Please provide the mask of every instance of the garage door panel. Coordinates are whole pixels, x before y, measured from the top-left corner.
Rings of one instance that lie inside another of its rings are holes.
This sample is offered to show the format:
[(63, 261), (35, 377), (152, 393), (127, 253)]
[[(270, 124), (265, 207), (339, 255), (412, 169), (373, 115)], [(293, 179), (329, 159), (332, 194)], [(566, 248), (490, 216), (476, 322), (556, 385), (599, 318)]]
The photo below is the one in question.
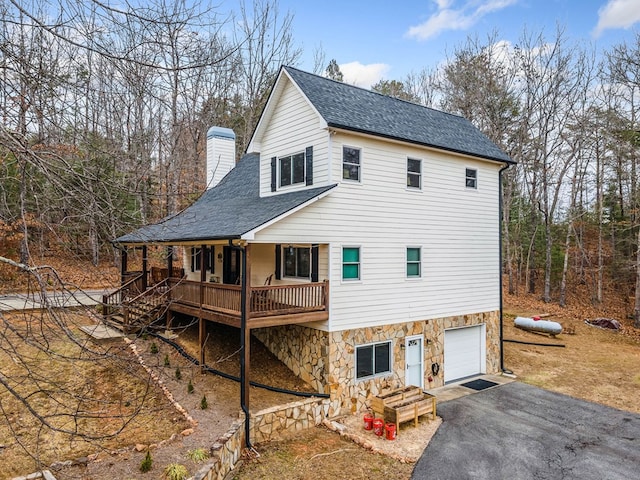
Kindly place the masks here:
[(466, 377), (482, 373), (484, 361), (482, 345), (484, 341), (483, 329), (481, 325), (477, 326), (455, 329), (445, 331), (444, 352), (444, 380), (447, 382)]

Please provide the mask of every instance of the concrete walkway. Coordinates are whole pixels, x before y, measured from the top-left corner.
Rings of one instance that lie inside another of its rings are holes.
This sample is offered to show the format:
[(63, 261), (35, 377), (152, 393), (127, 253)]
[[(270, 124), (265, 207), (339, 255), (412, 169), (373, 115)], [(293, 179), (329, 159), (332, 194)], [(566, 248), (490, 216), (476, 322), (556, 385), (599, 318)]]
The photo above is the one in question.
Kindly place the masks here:
[[(426, 390), (430, 394), (435, 395), (439, 404), (443, 402), (478, 393), (478, 391), (473, 389), (462, 386), (462, 384), (471, 380), (480, 379), (495, 383), (499, 386), (515, 381), (515, 376), (499, 375), (483, 375), (476, 377), (463, 379), (434, 389)], [(497, 387), (489, 387), (493, 389)]]
[(94, 306), (102, 302), (102, 295), (109, 292), (103, 290), (77, 290), (73, 291), (64, 291), (48, 292), (45, 299), (39, 293), (23, 294), (13, 294), (0, 296), (0, 312), (6, 312), (18, 310), (28, 310), (39, 309), (49, 307), (57, 308), (87, 306)]

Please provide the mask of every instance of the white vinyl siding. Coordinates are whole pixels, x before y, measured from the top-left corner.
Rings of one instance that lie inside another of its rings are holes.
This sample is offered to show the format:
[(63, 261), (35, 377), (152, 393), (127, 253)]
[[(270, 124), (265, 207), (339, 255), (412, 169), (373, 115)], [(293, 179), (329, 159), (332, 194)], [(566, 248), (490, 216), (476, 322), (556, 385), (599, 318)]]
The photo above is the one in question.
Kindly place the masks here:
[[(319, 128), (320, 119), (317, 114), (296, 88), (288, 81), (278, 100), (278, 105), (271, 116), (269, 127), (262, 138), (260, 156), (260, 196), (274, 195), (280, 192), (271, 192), (271, 168), (270, 161), (272, 157), (282, 157), (298, 152), (304, 152), (307, 147), (313, 146), (313, 187), (325, 185), (329, 182), (328, 151), (329, 133)], [(302, 182), (295, 185), (287, 186), (286, 192), (297, 189), (311, 188)], [(278, 176), (281, 172), (278, 167)], [(278, 177), (278, 188), (280, 182)]]
[[(279, 243), (297, 242), (329, 244), (330, 318), (328, 329), (333, 331), (499, 310), (498, 273), (498, 171), (501, 165), (423, 148), (395, 144), (338, 133), (331, 137), (333, 183), (341, 183), (326, 197), (256, 233), (256, 241)], [(361, 145), (366, 154), (367, 180), (359, 184), (342, 181), (342, 145)], [(342, 281), (342, 246), (360, 245), (361, 262), (366, 271), (359, 282)], [(421, 196), (406, 188), (408, 157), (422, 159), (422, 169), (430, 174), (423, 178)], [(406, 247), (421, 246), (421, 281), (406, 282)], [(478, 180), (482, 186), (471, 196), (465, 194), (460, 175), (467, 167), (476, 169)]]

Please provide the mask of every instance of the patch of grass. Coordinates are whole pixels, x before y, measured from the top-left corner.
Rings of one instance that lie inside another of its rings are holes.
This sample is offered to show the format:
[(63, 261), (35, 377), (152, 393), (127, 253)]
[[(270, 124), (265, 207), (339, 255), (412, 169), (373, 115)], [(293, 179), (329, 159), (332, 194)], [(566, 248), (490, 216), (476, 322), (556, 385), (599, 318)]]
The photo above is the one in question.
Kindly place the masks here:
[(206, 396), (207, 395), (203, 395), (203, 396), (200, 403), (200, 407), (202, 410), (206, 410), (208, 408), (208, 404)]
[(175, 463), (172, 463), (165, 467), (164, 473), (164, 477), (169, 480), (186, 480), (189, 474), (187, 468), (183, 465)]
[(187, 391), (190, 395), (191, 394), (194, 392), (194, 387), (192, 382), (191, 379), (190, 379), (187, 386)]
[(201, 463), (208, 459), (209, 455), (207, 451), (203, 448), (197, 448), (193, 450), (189, 450), (187, 453), (187, 457), (189, 458), (196, 463)]
[(175, 372), (175, 377), (177, 380), (181, 380), (182, 376), (181, 372), (179, 367), (176, 367)]
[(153, 354), (157, 354), (159, 350), (157, 344), (154, 342), (153, 342), (150, 347), (150, 353)]
[(166, 367), (170, 367), (170, 362), (168, 354), (166, 354), (164, 358), (164, 366)]

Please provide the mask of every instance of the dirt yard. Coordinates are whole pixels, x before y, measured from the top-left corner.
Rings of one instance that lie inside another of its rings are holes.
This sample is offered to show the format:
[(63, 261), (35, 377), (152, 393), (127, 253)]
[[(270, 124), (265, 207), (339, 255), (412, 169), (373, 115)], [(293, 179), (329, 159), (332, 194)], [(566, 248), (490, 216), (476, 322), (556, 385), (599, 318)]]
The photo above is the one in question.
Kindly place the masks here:
[[(0, 400), (6, 419), (0, 423), (0, 464), (10, 467), (0, 470), (1, 479), (33, 471), (33, 463), (19, 443), (28, 448), (36, 436), (26, 433), (36, 431), (40, 438), (40, 455), (46, 466), (66, 459), (78, 464), (53, 469), (58, 480), (142, 479), (161, 478), (163, 467), (172, 462), (184, 464), (192, 475), (200, 465), (188, 457), (188, 452), (211, 445), (239, 415), (239, 387), (237, 383), (212, 374), (204, 375), (171, 347), (153, 336), (144, 336), (134, 341), (146, 364), (156, 371), (178, 401), (199, 424), (191, 432), (191, 426), (162, 395), (157, 387), (150, 390), (153, 400), (143, 412), (116, 437), (106, 442), (81, 443), (35, 429), (27, 415), (3, 396)], [(588, 308), (563, 309), (543, 304), (531, 297), (506, 297), (505, 339), (560, 345), (565, 347), (550, 347), (505, 343), (505, 366), (516, 374), (519, 380), (573, 396), (640, 413), (640, 334), (625, 321), (624, 332), (615, 333), (587, 326), (583, 319), (603, 315)], [(362, 448), (323, 427), (318, 427), (287, 440), (255, 446), (260, 456), (247, 457), (241, 466), (229, 475), (228, 479), (286, 478), (300, 479), (330, 478), (337, 479), (408, 479), (414, 466)], [(146, 379), (135, 358), (120, 339), (98, 344), (109, 348), (126, 360), (118, 372), (87, 368), (85, 375), (94, 378), (96, 387), (109, 397), (120, 395), (130, 388), (116, 382), (129, 375), (134, 379)], [(238, 376), (239, 333), (232, 328), (210, 324), (207, 333), (207, 364), (218, 369)], [(256, 341), (252, 346), (252, 376), (256, 381), (295, 390), (308, 390), (308, 386), (297, 379)], [(555, 338), (523, 331), (513, 327), (513, 316), (518, 315), (530, 316), (535, 314), (549, 314), (576, 334), (562, 334)], [(251, 409), (259, 409), (292, 401), (296, 398), (251, 387)], [(197, 329), (184, 324), (177, 340), (193, 355), (197, 354)], [(140, 466), (147, 450), (151, 451), (153, 466), (149, 473), (140, 473)], [(207, 397), (208, 409), (200, 409), (203, 395)], [(3, 357), (1, 365), (8, 365), (12, 360)], [(620, 319), (620, 313), (613, 310), (612, 317)], [(180, 372), (180, 379), (176, 379), (176, 367)], [(190, 381), (194, 392), (188, 392)]]

